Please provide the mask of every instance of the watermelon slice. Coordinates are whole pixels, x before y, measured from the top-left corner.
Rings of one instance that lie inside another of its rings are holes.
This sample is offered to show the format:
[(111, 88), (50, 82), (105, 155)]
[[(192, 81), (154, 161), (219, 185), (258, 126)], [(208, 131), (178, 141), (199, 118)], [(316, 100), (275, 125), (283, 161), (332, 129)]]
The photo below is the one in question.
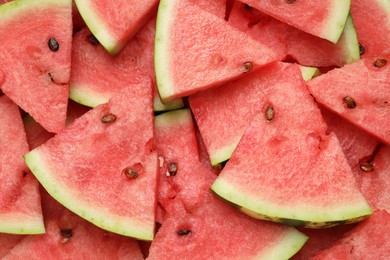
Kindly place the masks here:
[(265, 98), (273, 85), (280, 84), (285, 85), (286, 89), (293, 87), (295, 78), (287, 72), (292, 70), (285, 70), (288, 64), (282, 63), (273, 63), (240, 79), (228, 83), (221, 87), (215, 88), (190, 96), (189, 101), (193, 113), (209, 155), (213, 166), (230, 158), (245, 130), (249, 125), (254, 116), (262, 109), (266, 102)]
[(289, 86), (278, 84), (271, 88), (264, 104), (241, 139), (232, 156), (212, 186), (212, 190), (225, 199), (241, 207), (242, 211), (254, 217), (300, 226), (305, 226), (314, 228), (331, 226), (343, 223), (350, 223), (362, 220), (371, 214), (371, 210), (358, 188), (356, 184), (350, 167), (334, 134), (326, 135), (326, 125), (322, 118), (319, 110), (301, 78), (300, 72), (297, 66), (292, 65), (286, 71), (290, 71), (290, 77), (295, 77), (297, 83)]
[[(151, 79), (155, 80), (153, 60), (153, 52), (155, 29), (155, 19), (151, 19), (143, 28), (124, 48), (118, 56), (110, 56), (106, 51), (93, 36), (87, 27), (75, 34), (73, 38), (72, 61), (72, 69), (70, 81), (70, 98), (79, 103), (92, 107), (105, 103), (120, 90), (127, 86), (138, 84)], [(158, 111), (173, 109), (184, 106), (180, 99), (170, 103), (164, 104), (160, 101), (156, 86), (155, 89), (154, 107)]]
[(390, 52), (390, 2), (386, 0), (352, 0), (350, 9), (353, 18), (361, 48), (362, 57), (369, 58), (375, 58), (382, 53), (389, 54)]
[(72, 4), (71, 0), (18, 0), (0, 6), (0, 34), (2, 39), (0, 43), (0, 58), (1, 62), (0, 77), (0, 87), (2, 91), (50, 132), (58, 132), (64, 128), (65, 124), (69, 88), (68, 83), (70, 74), (71, 54), (72, 20), (71, 12)]
[[(164, 157), (163, 174), (160, 185), (168, 182), (176, 193), (170, 198), (165, 198), (164, 208), (166, 212), (162, 225), (152, 243), (148, 259), (161, 259), (161, 255), (168, 259), (187, 259), (190, 255), (192, 259), (279, 259), (288, 259), (305, 243), (306, 237), (292, 228), (287, 227), (263, 221), (257, 221), (241, 213), (236, 209), (212, 196), (209, 187), (216, 176), (211, 171), (204, 168), (197, 157), (196, 137), (192, 120), (191, 113), (187, 110), (180, 110), (161, 114), (155, 118), (156, 126), (156, 140), (160, 154)], [(169, 166), (175, 162), (177, 167), (175, 174), (169, 174)], [(237, 244), (245, 244), (245, 246), (237, 246)]]
[(45, 224), (47, 228), (46, 234), (42, 235), (26, 237), (9, 251), (7, 255), (1, 259), (22, 259), (28, 256), (33, 259), (89, 259), (92, 257), (95, 259), (143, 259), (139, 246), (135, 240), (105, 231), (93, 225), (67, 210), (52, 198), (45, 192), (42, 193), (43, 205), (43, 211), (45, 218)]
[(0, 96), (0, 109), (3, 119), (0, 129), (0, 142), (8, 145), (1, 145), (0, 152), (0, 188), (1, 192), (0, 197), (0, 232), (6, 233), (23, 234), (40, 234), (45, 232), (42, 215), (37, 181), (29, 171), (23, 160), (23, 154), (29, 151), (25, 132), (23, 128), (23, 122), (18, 107), (6, 96)]
[(246, 4), (277, 19), (301, 30), (308, 33), (328, 40), (336, 44), (343, 30), (349, 11), (351, 0), (333, 0), (321, 1), (321, 3), (310, 1), (304, 1), (288, 0), (284, 1), (262, 0), (241, 0)]
[(122, 0), (109, 1), (90, 0), (75, 0), (78, 9), (85, 22), (94, 35), (109, 53), (116, 55), (124, 48), (127, 43), (142, 27), (153, 15), (155, 13), (159, 0), (130, 1)]
[(131, 88), (127, 88), (111, 99), (109, 103), (99, 106), (83, 115), (67, 128), (44, 144), (25, 155), (25, 161), (40, 182), (51, 195), (63, 205), (82, 217), (102, 228), (120, 234), (150, 241), (154, 237), (155, 210), (156, 204), (157, 156), (153, 149), (153, 123), (152, 90), (150, 85), (136, 85)]
[(169, 0), (162, 0), (159, 6), (155, 42), (155, 69), (158, 89), (163, 102), (171, 100), (203, 90), (241, 76), (263, 65), (280, 58), (275, 52), (241, 32), (228, 25), (225, 20), (206, 11), (189, 1)]
[(390, 78), (389, 56), (372, 59), (365, 59), (360, 61), (343, 67), (339, 69), (335, 69), (308, 82), (308, 86), (312, 94), (318, 102), (379, 139), (384, 141), (390, 144), (390, 128), (382, 126), (390, 125), (390, 92), (388, 87)]
[(25, 236), (20, 235), (2, 234), (0, 232), (0, 246), (1, 244), (0, 251), (0, 257), (2, 260), (4, 256), (6, 256), (13, 247), (20, 243), (20, 242)]
[(354, 169), (356, 179), (362, 193), (370, 205), (374, 209), (383, 209), (390, 212), (390, 146), (381, 147), (373, 157), (363, 161), (355, 166)]
[(355, 29), (351, 17), (347, 19), (343, 32), (336, 44), (304, 32), (293, 27), (244, 4), (236, 0), (229, 18), (229, 24), (248, 34), (274, 50), (283, 53), (293, 60), (303, 65), (310, 66), (341, 66), (359, 60), (359, 47)]
[(302, 76), (305, 81), (307, 81), (315, 77), (320, 75), (321, 74), (319, 69), (314, 67), (302, 66), (303, 65), (299, 66), (300, 70), (301, 70)]
[(378, 210), (367, 220), (359, 225), (353, 230), (350, 231), (348, 235), (336, 243), (330, 248), (320, 253), (311, 259), (315, 260), (330, 259), (379, 259), (383, 260), (388, 259), (390, 252), (390, 243), (388, 240), (388, 235), (390, 231), (390, 214), (386, 211), (380, 211)]

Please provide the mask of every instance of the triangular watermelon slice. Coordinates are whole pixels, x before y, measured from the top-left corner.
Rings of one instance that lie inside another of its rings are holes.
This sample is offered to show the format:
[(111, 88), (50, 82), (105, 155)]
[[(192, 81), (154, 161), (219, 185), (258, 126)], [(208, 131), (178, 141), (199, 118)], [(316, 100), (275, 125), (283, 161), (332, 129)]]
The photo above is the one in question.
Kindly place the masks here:
[(243, 33), (232, 27), (223, 19), (204, 10), (187, 0), (162, 0), (159, 6), (155, 42), (155, 67), (157, 84), (162, 101), (168, 101), (180, 97), (189, 95), (198, 91), (215, 86), (227, 81), (241, 76), (263, 65), (281, 58), (277, 53)]
[[(156, 141), (160, 153), (164, 160), (160, 185), (168, 182), (175, 194), (170, 198), (164, 197), (164, 207), (166, 214), (155, 239), (152, 243), (148, 259), (161, 259), (162, 254), (167, 259), (187, 259), (190, 255), (192, 259), (287, 259), (297, 252), (306, 241), (306, 237), (293, 228), (253, 219), (243, 214), (233, 207), (219, 200), (212, 195), (209, 188), (216, 175), (210, 170), (203, 167), (197, 155), (196, 136), (190, 110), (179, 110), (159, 115), (155, 118), (156, 126)], [(176, 174), (167, 174), (172, 163), (176, 164)], [(236, 246), (242, 244), (246, 246)]]
[[(212, 190), (225, 199), (241, 207), (242, 211), (254, 217), (300, 226), (317, 227), (324, 227), (359, 221), (371, 215), (371, 210), (358, 188), (351, 170), (341, 149), (339, 142), (334, 134), (326, 135), (326, 125), (317, 106), (301, 78), (302, 82), (288, 88), (280, 84), (274, 86), (269, 92), (269, 96), (265, 98), (265, 103), (245, 132), (233, 154), (212, 186)], [(287, 69), (292, 71), (290, 77), (300, 78), (300, 72), (298, 66), (292, 65)]]
[(4, 95), (0, 97), (0, 109), (2, 116), (2, 123), (0, 127), (0, 141), (2, 144), (0, 147), (0, 209), (0, 232), (6, 233), (23, 234), (40, 234), (45, 232), (45, 228), (43, 224), (43, 220), (40, 203), (40, 197), (38, 187), (38, 183), (34, 177), (29, 171), (23, 160), (23, 154), (29, 151), (25, 132), (23, 127), (23, 123), (19, 109), (8, 97)]
[(342, 239), (338, 241), (332, 247), (327, 249), (310, 259), (315, 260), (338, 259), (342, 260), (347, 259), (353, 260), (354, 259), (361, 259), (384, 260), (388, 259), (390, 255), (390, 243), (388, 239), (388, 235), (390, 231), (390, 214), (384, 210), (376, 210), (369, 219), (362, 223), (352, 230)]
[(157, 156), (153, 148), (153, 123), (152, 90), (150, 83), (126, 88), (108, 102), (89, 111), (52, 139), (25, 155), (25, 161), (41, 183), (50, 194), (63, 205), (82, 217), (104, 229), (127, 236), (148, 240), (153, 239), (155, 219), (157, 171)]
[(75, 0), (78, 9), (86, 24), (95, 36), (108, 52), (114, 55), (119, 53), (127, 43), (152, 16), (155, 13), (159, 0), (147, 0), (139, 1), (135, 0), (131, 1), (125, 0), (106, 1), (96, 0)]
[(349, 15), (342, 34), (336, 44), (302, 31), (293, 27), (236, 0), (229, 18), (229, 24), (245, 32), (257, 40), (276, 51), (282, 52), (297, 63), (309, 66), (341, 66), (359, 60), (359, 46), (353, 22)]
[(59, 132), (65, 125), (66, 112), (69, 88), (68, 83), (70, 75), (72, 30), (72, 0), (18, 0), (0, 6), (0, 40), (0, 87), (2, 91), (50, 132)]
[(328, 0), (319, 2), (315, 1), (285, 0), (281, 1), (267, 0), (241, 0), (246, 4), (267, 14), (274, 17), (279, 20), (308, 33), (328, 40), (334, 43), (337, 42), (343, 30), (349, 11), (351, 0)]
[(308, 82), (308, 86), (312, 94), (318, 102), (379, 139), (384, 141), (390, 145), (390, 127), (386, 127), (390, 125), (390, 93), (389, 89), (390, 79), (390, 69), (389, 56), (379, 56), (378, 58), (372, 59), (363, 59), (359, 61), (331, 71), (316, 78)]
[(353, 18), (361, 49), (362, 57), (369, 58), (374, 58), (383, 53), (390, 54), (390, 2), (387, 0), (352, 0), (350, 10)]

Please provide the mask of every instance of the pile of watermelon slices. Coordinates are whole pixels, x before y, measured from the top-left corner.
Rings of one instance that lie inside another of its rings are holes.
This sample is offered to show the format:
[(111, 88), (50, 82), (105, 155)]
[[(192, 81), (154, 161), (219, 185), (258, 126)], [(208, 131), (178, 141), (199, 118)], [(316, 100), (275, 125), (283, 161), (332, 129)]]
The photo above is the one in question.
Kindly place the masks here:
[(0, 259), (257, 259), (389, 259), (390, 243), (386, 236), (390, 231), (390, 75), (390, 2), (386, 0), (328, 0), (320, 2), (297, 0), (153, 0), (135, 1), (113, 0), (0, 0), (0, 108), (3, 120), (0, 129), (0, 253)]

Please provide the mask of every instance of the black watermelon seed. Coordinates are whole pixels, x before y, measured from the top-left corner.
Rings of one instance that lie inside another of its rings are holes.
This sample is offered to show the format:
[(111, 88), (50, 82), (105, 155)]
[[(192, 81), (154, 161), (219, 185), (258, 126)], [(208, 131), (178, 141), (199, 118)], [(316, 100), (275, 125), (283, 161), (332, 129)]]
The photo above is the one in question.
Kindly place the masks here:
[(243, 65), (244, 69), (244, 73), (251, 71), (253, 68), (253, 63), (251, 62), (245, 62)]
[(385, 59), (378, 59), (374, 62), (374, 66), (378, 68), (384, 67), (387, 63), (387, 60)]
[(347, 96), (343, 98), (344, 105), (348, 108), (352, 108), (350, 109), (356, 108), (356, 103), (353, 98), (352, 98), (348, 96)]
[(27, 176), (27, 172), (25, 170), (23, 173), (23, 177), (26, 177)]
[(273, 107), (272, 106), (268, 106), (266, 109), (265, 113), (265, 117), (267, 121), (272, 121), (275, 115), (275, 112)]
[(361, 44), (359, 42), (359, 51), (360, 55), (363, 55), (365, 52), (365, 47)]
[(116, 117), (114, 114), (110, 113), (109, 113), (105, 115), (104, 115), (101, 120), (103, 124), (104, 123), (111, 123), (115, 122), (117, 118)]
[(173, 162), (175, 163), (170, 163), (169, 165), (168, 172), (170, 176), (175, 176), (177, 173), (177, 163)]
[(190, 234), (191, 234), (192, 231), (188, 229), (180, 229), (182, 230), (178, 230), (177, 233), (178, 236), (186, 236)]
[(370, 172), (374, 170), (374, 166), (370, 163), (366, 162), (365, 163), (361, 163), (360, 165), (360, 169), (365, 172)]
[(130, 179), (134, 179), (138, 178), (139, 174), (139, 172), (135, 169), (131, 168), (127, 168), (123, 171), (125, 175), (125, 176), (129, 178)]
[(69, 238), (73, 236), (73, 234), (72, 229), (61, 229), (60, 232), (62, 237), (65, 238)]
[(92, 34), (91, 34), (88, 39), (89, 39), (89, 42), (94, 45), (98, 45), (99, 43), (98, 39)]
[(51, 37), (48, 42), (48, 45), (51, 51), (55, 52), (59, 50), (59, 44), (56, 40), (55, 38)]

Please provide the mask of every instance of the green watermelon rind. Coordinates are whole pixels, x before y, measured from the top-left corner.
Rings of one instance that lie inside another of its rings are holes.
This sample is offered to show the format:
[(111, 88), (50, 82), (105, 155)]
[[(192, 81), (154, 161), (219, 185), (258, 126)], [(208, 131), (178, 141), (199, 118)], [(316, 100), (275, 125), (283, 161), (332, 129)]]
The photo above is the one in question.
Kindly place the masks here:
[(153, 240), (154, 236), (154, 228), (152, 228), (148, 225), (122, 216), (118, 216), (99, 210), (93, 208), (88, 204), (80, 200), (75, 199), (69, 187), (64, 186), (55, 178), (56, 174), (51, 173), (48, 166), (45, 161), (44, 156), (39, 150), (35, 149), (24, 155), (24, 159), (27, 165), (41, 184), (53, 198), (73, 212), (78, 215), (103, 229), (122, 235), (148, 241)]
[(192, 117), (190, 109), (186, 108), (182, 109), (180, 109), (164, 113), (157, 116), (155, 116), (155, 128), (159, 129), (160, 127), (161, 129), (172, 126), (184, 125), (191, 121), (192, 121)]
[(161, 99), (157, 94), (154, 98), (153, 103), (153, 107), (155, 112), (162, 112), (172, 110), (179, 109), (184, 107), (184, 103), (182, 99), (181, 98), (170, 101), (171, 102), (162, 103)]
[(308, 237), (294, 228), (290, 228), (286, 233), (286, 234), (283, 238), (279, 240), (277, 244), (274, 244), (264, 251), (262, 251), (256, 256), (251, 257), (251, 259), (289, 259), (299, 251), (304, 245), (308, 241)]
[(347, 64), (349, 64), (359, 60), (360, 59), (360, 55), (359, 44), (355, 28), (352, 17), (351, 15), (348, 15), (345, 25), (344, 30), (344, 32), (341, 36), (340, 41), (341, 39), (344, 43), (343, 48), (343, 61)]
[(243, 135), (238, 135), (234, 138), (236, 139), (232, 141), (227, 145), (215, 151), (209, 151), (209, 155), (211, 163), (214, 166), (229, 159), (233, 153), (239, 142), (242, 136)]
[(109, 29), (102, 19), (98, 15), (97, 11), (93, 7), (92, 0), (74, 0), (78, 10), (84, 21), (92, 33), (98, 40), (102, 45), (111, 55), (115, 55), (119, 53), (126, 44), (120, 42), (116, 40), (115, 36), (111, 34)]
[(161, 98), (164, 103), (167, 97), (172, 96), (174, 92), (172, 78), (170, 71), (170, 52), (169, 48), (170, 44), (169, 37), (167, 37), (173, 21), (173, 16), (172, 14), (174, 10), (175, 4), (179, 0), (161, 0), (159, 4), (156, 22), (155, 44), (154, 47), (154, 63), (156, 79), (158, 90)]
[(28, 235), (45, 234), (45, 228), (44, 223), (42, 217), (38, 218), (33, 218), (21, 215), (22, 216), (15, 216), (15, 214), (1, 214), (0, 219), (0, 232), (9, 234)]
[(324, 24), (322, 28), (323, 28), (321, 35), (317, 35), (320, 37), (328, 40), (334, 43), (337, 43), (343, 32), (349, 13), (351, 2), (351, 0), (332, 0), (333, 6), (327, 11), (332, 15), (327, 19), (327, 23)]
[(329, 227), (342, 224), (347, 224), (359, 222), (370, 216), (372, 214), (372, 210), (362, 196), (362, 198), (359, 203), (329, 207), (317, 207), (304, 204), (300, 205), (286, 205), (276, 204), (270, 201), (266, 201), (251, 195), (242, 190), (239, 189), (232, 184), (218, 177), (211, 188), (219, 197), (230, 202), (239, 207), (241, 211), (250, 216), (259, 219), (282, 223), (294, 226), (302, 226), (310, 228), (320, 228)]
[(299, 68), (302, 74), (302, 78), (306, 81), (310, 80), (319, 75), (320, 75), (320, 70), (318, 68), (314, 67), (305, 66), (299, 65)]

